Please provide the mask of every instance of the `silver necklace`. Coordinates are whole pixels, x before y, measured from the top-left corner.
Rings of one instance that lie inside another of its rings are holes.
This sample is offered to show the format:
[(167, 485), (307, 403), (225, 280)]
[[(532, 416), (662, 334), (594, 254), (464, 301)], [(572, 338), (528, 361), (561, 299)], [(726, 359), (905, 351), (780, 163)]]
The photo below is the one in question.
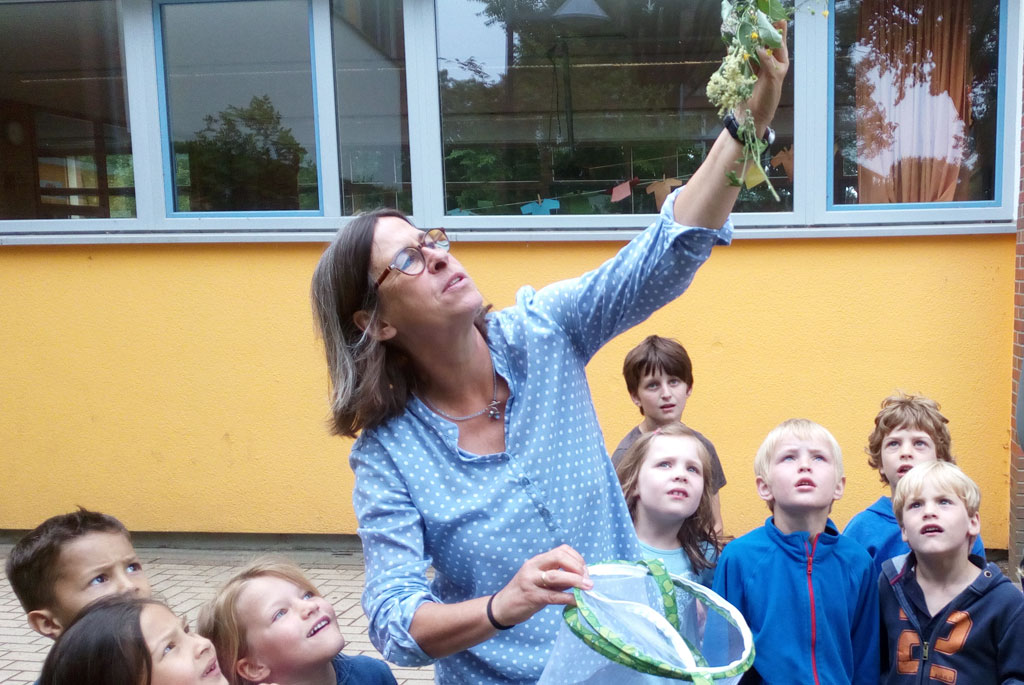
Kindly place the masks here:
[(491, 420), (501, 420), (501, 414), (497, 397), (498, 390), (497, 385), (496, 372), (492, 362), (492, 398), (486, 407), (474, 413), (463, 416), (453, 416), (443, 411), (432, 404), (424, 398), (421, 398), (424, 403), (434, 411), (449, 420), (455, 422), (460, 422), (475, 418), (486, 413)]

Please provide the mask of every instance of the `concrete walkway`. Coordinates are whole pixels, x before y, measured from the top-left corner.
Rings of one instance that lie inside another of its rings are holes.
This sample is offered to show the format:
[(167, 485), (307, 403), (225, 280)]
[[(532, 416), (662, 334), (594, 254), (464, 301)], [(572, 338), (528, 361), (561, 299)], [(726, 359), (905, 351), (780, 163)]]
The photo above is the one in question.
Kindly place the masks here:
[[(250, 550), (223, 550), (145, 547), (141, 544), (136, 547), (156, 597), (167, 603), (174, 612), (188, 617), (193, 627), (200, 607), (235, 570), (258, 554)], [(381, 658), (367, 638), (367, 622), (359, 602), (364, 580), (362, 552), (354, 550), (337, 552), (315, 551), (294, 551), (274, 550), (296, 562), (336, 609), (342, 632), (348, 642), (344, 651), (348, 654), (362, 654)], [(32, 631), (27, 625), (23, 611), (4, 576), (0, 573), (0, 683), (16, 685), (33, 683), (38, 676), (43, 662), (52, 642)], [(414, 669), (391, 666), (399, 684), (415, 685), (433, 681), (433, 667)], [(0, 543), (0, 558), (6, 559), (12, 545)]]

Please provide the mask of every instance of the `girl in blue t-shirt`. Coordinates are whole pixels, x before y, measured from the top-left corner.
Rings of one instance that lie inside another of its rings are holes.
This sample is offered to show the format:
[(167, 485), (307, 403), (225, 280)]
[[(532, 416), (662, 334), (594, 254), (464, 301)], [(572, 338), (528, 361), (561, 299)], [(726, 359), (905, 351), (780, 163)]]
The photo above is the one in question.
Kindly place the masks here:
[(217, 649), (220, 666), (230, 685), (316, 683), (322, 685), (396, 685), (396, 681), (385, 662), (365, 656), (350, 656), (340, 653), (346, 642), (341, 634), (334, 608), (311, 583), (296, 565), (287, 560), (266, 558), (251, 563), (233, 576), (201, 612), (198, 623), (199, 633), (209, 638)]
[(710, 587), (720, 546), (714, 525), (711, 496), (710, 464), (710, 453), (694, 432), (681, 424), (675, 423), (664, 426), (640, 437), (629, 449), (616, 469), (645, 559), (661, 559), (671, 573)]

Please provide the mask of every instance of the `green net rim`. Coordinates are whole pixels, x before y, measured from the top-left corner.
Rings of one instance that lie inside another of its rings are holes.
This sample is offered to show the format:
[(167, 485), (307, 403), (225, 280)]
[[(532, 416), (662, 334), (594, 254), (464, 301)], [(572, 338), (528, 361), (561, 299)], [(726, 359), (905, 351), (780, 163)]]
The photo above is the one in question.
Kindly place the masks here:
[(742, 674), (752, 666), (755, 655), (753, 640), (749, 628), (738, 613), (734, 616), (710, 598), (706, 589), (694, 583), (687, 584), (681, 579), (671, 576), (660, 561), (637, 561), (612, 560), (598, 565), (643, 566), (654, 577), (662, 596), (665, 618), (678, 631), (680, 626), (675, 588), (685, 586), (707, 609), (715, 612), (740, 631), (749, 647), (740, 659), (727, 666), (710, 667), (694, 645), (684, 639), (699, 664), (693, 669), (680, 668), (642, 652), (602, 625), (588, 605), (586, 593), (576, 588), (572, 589), (577, 607), (565, 607), (563, 617), (570, 630), (587, 646), (611, 661), (646, 674), (702, 684)]

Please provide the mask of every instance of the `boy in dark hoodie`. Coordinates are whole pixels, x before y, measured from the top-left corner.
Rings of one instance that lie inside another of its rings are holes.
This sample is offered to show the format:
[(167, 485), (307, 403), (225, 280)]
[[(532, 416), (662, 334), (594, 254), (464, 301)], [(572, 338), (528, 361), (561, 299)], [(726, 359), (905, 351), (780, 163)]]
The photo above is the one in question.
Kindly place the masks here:
[(879, 583), (882, 630), (882, 682), (887, 685), (935, 682), (1013, 684), (1024, 683), (1024, 596), (995, 565), (969, 553), (980, 530), (980, 488), (956, 466), (943, 460), (918, 465), (900, 479), (893, 497), (894, 512), (911, 552), (885, 561)]

